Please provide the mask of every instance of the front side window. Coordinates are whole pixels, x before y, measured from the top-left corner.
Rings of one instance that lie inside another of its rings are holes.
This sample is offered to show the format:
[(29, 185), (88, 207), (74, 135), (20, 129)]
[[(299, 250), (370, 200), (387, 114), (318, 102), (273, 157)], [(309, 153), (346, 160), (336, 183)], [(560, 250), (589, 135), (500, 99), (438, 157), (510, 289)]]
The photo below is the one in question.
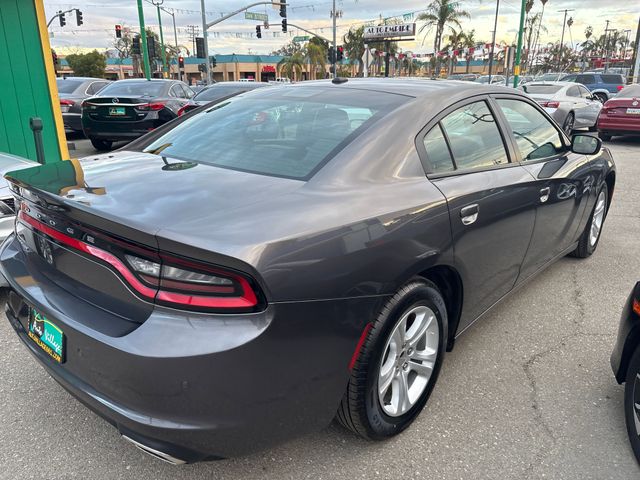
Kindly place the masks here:
[(409, 97), (379, 92), (374, 96), (364, 91), (327, 89), (301, 86), (282, 88), (265, 88), (246, 96), (237, 96), (223, 101), (181, 123), (143, 148), (145, 152), (247, 172), (298, 179), (308, 179), (327, 161), (371, 124), (405, 102)]
[(567, 96), (574, 97), (580, 97), (580, 91), (578, 87), (577, 86), (573, 86), (567, 89)]
[(550, 121), (539, 111), (531, 105), (521, 100), (503, 99), (498, 99), (497, 102), (504, 114), (515, 138), (523, 160), (527, 161), (556, 156), (564, 151), (564, 146), (559, 133)]
[(487, 105), (483, 100), (465, 106), (444, 117), (441, 121), (441, 125), (447, 136), (455, 164), (458, 169), (483, 168), (504, 164), (509, 162), (502, 139), (494, 118)]
[(581, 96), (582, 98), (589, 99), (591, 98), (591, 92), (585, 87), (580, 85), (579, 87)]

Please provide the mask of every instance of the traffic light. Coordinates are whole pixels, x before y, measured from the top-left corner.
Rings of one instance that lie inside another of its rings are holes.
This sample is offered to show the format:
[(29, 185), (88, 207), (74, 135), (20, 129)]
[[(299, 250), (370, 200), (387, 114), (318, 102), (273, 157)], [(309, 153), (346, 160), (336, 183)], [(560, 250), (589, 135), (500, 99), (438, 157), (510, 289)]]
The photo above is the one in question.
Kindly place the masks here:
[(55, 67), (59, 66), (58, 65), (58, 57), (56, 52), (52, 50), (52, 60)]
[(155, 38), (152, 36), (147, 36), (147, 42), (148, 52), (149, 58), (156, 58), (156, 47)]
[(62, 13), (60, 10), (59, 15), (59, 22), (61, 27), (64, 27), (66, 24), (65, 13)]
[(285, 33), (287, 32), (287, 20), (288, 19), (284, 18), (281, 23), (282, 23), (282, 32)]
[(343, 60), (344, 56), (344, 47), (342, 46), (337, 46), (337, 60), (338, 62)]
[(283, 4), (285, 0), (279, 0), (282, 2), (280, 6), (280, 16), (283, 17), (287, 17), (286, 6), (287, 5)]
[(201, 72), (206, 72), (206, 67), (205, 63), (202, 63), (198, 65), (198, 70)]
[(259, 25), (257, 25), (256, 28), (256, 35), (258, 39), (262, 38), (261, 30), (261, 26)]
[(140, 55), (141, 53), (141, 43), (140, 36), (136, 35), (132, 40), (131, 54), (136, 55)]
[(118, 24), (116, 25), (115, 26), (115, 34), (117, 38), (122, 38), (122, 26)]
[(76, 9), (76, 20), (77, 26), (79, 26), (83, 25), (83, 12), (78, 9)]
[(327, 56), (329, 63), (334, 63), (335, 59), (335, 52), (333, 46), (330, 46), (328, 49)]
[(196, 44), (196, 57), (199, 58), (206, 58), (204, 51), (204, 38), (202, 37), (197, 37), (195, 38)]
[(179, 69), (183, 69), (185, 68), (184, 57), (180, 56), (178, 59)]

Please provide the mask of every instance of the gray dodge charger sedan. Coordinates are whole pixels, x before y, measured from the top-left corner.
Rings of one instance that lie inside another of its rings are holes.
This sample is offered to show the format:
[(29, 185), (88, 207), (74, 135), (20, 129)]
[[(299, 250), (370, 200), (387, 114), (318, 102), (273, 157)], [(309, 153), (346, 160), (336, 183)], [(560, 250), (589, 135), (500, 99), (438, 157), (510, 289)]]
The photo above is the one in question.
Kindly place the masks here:
[[(360, 79), (341, 79), (254, 90), (189, 114), (114, 153), (16, 171), (7, 175), (19, 209), (14, 234), (1, 246), (0, 267), (11, 287), (6, 314), (21, 341), (49, 373), (75, 397), (115, 426), (123, 437), (148, 453), (174, 463), (228, 457), (259, 449), (326, 426), (334, 417), (356, 433), (371, 440), (387, 439), (408, 427), (424, 407), (434, 387), (446, 351), (453, 349), (455, 338), (499, 300), (566, 253), (583, 258), (595, 252), (613, 193), (616, 175), (611, 155), (594, 136), (576, 135), (570, 140), (535, 101), (512, 89), (451, 81)], [(62, 401), (57, 391), (51, 391), (51, 401)]]

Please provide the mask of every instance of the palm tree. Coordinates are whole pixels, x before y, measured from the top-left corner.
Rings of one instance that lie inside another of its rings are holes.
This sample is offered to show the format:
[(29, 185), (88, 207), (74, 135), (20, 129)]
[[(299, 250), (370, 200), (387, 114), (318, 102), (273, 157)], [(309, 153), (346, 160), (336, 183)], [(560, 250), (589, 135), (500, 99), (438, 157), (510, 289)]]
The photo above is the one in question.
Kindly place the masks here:
[(292, 55), (284, 58), (279, 61), (277, 67), (281, 77), (285, 76), (294, 81), (299, 77), (301, 77), (304, 66), (304, 58), (300, 52), (297, 52)]
[(593, 34), (593, 27), (589, 25), (585, 30), (585, 36), (586, 40), (581, 43), (582, 53), (582, 66), (581, 71), (584, 72), (586, 68), (587, 62), (587, 54), (591, 55), (591, 54), (595, 48), (595, 44), (590, 38)]
[(453, 50), (449, 58), (449, 66), (448, 73), (450, 76), (453, 72), (454, 64), (457, 64), (459, 52), (457, 55), (456, 52), (464, 48), (465, 33), (461, 31), (459, 33), (452, 29), (452, 33), (448, 37), (448, 42), (447, 48)]
[(309, 63), (313, 65), (312, 69), (310, 68), (310, 73), (315, 80), (316, 80), (318, 71), (322, 72), (322, 77), (324, 78), (326, 70), (326, 65), (327, 51), (322, 44), (315, 43), (309, 42), (306, 48), (306, 55)]
[(428, 6), (425, 12), (418, 15), (416, 20), (427, 22), (419, 28), (419, 33), (424, 30), (429, 31), (435, 27), (434, 48), (434, 55), (436, 58), (435, 70), (438, 71), (438, 53), (441, 47), (442, 39), (445, 29), (449, 29), (452, 33), (455, 32), (454, 27), (462, 29), (460, 22), (463, 18), (471, 18), (468, 12), (460, 9), (460, 2), (455, 0), (433, 0)]
[(542, 29), (546, 32), (547, 28), (542, 26), (542, 21), (546, 4), (549, 0), (540, 0), (542, 4), (542, 9), (539, 20), (535, 40), (533, 46), (535, 52), (531, 60), (532, 64), (534, 62), (539, 52), (538, 41), (539, 43), (540, 31)]
[(361, 26), (355, 29), (351, 28), (343, 37), (343, 42), (344, 52), (347, 58), (358, 62), (358, 71), (357, 75), (360, 76), (363, 74), (364, 65), (362, 59), (365, 47), (364, 36), (364, 26)]
[(464, 48), (468, 50), (465, 56), (466, 66), (466, 73), (469, 73), (470, 67), (470, 63), (473, 58), (473, 54), (471, 50), (479, 43), (475, 38), (475, 31), (473, 28), (470, 32), (464, 34), (464, 38), (462, 44), (463, 49)]

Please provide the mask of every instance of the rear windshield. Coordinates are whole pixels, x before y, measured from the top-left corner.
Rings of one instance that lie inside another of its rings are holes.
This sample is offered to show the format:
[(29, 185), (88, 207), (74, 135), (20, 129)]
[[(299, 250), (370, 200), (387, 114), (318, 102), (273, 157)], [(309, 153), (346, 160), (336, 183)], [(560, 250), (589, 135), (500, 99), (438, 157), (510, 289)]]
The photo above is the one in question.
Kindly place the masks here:
[(538, 80), (545, 81), (557, 81), (560, 74), (554, 73), (546, 73), (548, 74), (544, 74), (538, 78)]
[(72, 93), (84, 83), (84, 80), (59, 79), (57, 81), (57, 88), (59, 93)]
[(560, 85), (547, 85), (531, 84), (527, 84), (520, 87), (524, 92), (531, 94), (551, 94), (556, 93), (563, 87)]
[(621, 90), (616, 96), (616, 98), (625, 98), (640, 97), (640, 84), (634, 84), (626, 87)]
[(198, 93), (193, 99), (199, 101), (213, 101), (224, 97), (230, 95), (254, 89), (250, 87), (239, 86), (229, 86), (211, 87), (204, 90)]
[(371, 124), (409, 99), (405, 96), (378, 92), (373, 95), (369, 92), (351, 89), (333, 89), (300, 86), (298, 87), (264, 88), (222, 102), (184, 121), (146, 147), (145, 152), (237, 170), (260, 174), (304, 180), (308, 179), (342, 148)]
[(119, 82), (117, 81), (109, 85), (99, 92), (101, 96), (110, 96), (114, 95), (125, 96), (145, 96), (154, 97), (162, 95), (166, 85), (161, 82), (143, 81), (137, 82), (125, 81)]

